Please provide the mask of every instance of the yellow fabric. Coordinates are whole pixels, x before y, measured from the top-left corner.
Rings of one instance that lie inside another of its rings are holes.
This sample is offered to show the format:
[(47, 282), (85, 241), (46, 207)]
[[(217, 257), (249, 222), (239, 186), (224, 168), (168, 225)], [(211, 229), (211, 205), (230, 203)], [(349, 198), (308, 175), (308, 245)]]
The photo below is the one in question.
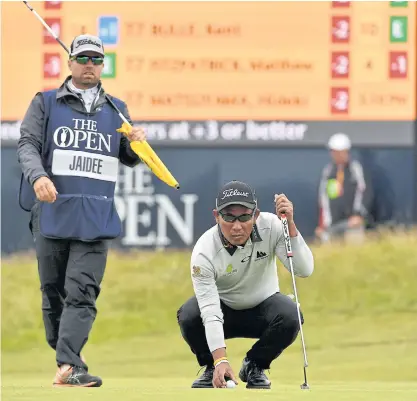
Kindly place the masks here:
[[(131, 141), (130, 145), (132, 149), (139, 157), (150, 169), (156, 176), (168, 185), (175, 188), (179, 189), (179, 184), (172, 175), (150, 146), (146, 141)], [(131, 132), (132, 128), (129, 124), (123, 122), (122, 126), (118, 129), (116, 131), (126, 136)]]

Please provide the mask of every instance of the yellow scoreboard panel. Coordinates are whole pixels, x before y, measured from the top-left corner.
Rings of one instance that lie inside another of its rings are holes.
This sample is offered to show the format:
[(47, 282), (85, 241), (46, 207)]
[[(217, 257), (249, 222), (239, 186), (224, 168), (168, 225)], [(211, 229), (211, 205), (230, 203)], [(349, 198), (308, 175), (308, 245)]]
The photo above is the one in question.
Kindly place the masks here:
[[(154, 2), (35, 2), (31, 4), (69, 47), (73, 36), (85, 32), (100, 35), (104, 41), (107, 55), (102, 82), (107, 92), (126, 101), (133, 119), (158, 121), (173, 120), (316, 120), (326, 121), (341, 120), (414, 120), (416, 116), (416, 59), (416, 7), (414, 2), (259, 2), (202, 2), (164, 3)], [(57, 87), (69, 73), (66, 53), (21, 2), (2, 3), (2, 120), (21, 120), (31, 99), (37, 91)]]

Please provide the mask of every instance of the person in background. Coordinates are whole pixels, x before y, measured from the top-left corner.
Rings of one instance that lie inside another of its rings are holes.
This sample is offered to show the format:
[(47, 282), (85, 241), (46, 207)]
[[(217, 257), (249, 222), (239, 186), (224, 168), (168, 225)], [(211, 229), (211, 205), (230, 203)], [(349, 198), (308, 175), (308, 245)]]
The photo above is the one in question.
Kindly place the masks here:
[(351, 147), (351, 142), (348, 136), (343, 133), (337, 133), (332, 135), (328, 142), (328, 147), (332, 161), (324, 167), (321, 176), (318, 198), (319, 210), (319, 220), (318, 225), (315, 231), (316, 236), (322, 241), (326, 241), (332, 238), (349, 234), (359, 234), (361, 239), (370, 216), (369, 211), (371, 207), (373, 198), (372, 184), (370, 179), (366, 178), (363, 167), (359, 161), (352, 158), (350, 153)]

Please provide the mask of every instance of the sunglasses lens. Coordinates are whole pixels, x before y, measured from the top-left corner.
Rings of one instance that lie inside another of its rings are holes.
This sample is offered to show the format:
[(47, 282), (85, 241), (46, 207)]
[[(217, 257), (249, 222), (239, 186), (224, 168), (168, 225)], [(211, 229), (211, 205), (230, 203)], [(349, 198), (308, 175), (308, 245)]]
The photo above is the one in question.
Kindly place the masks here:
[(100, 65), (103, 63), (104, 59), (105, 58), (99, 57), (80, 56), (77, 56), (76, 59), (77, 63), (82, 64), (87, 64), (90, 59), (91, 59), (93, 64), (96, 65)]
[(223, 214), (221, 215), (224, 221), (229, 222), (233, 222), (235, 220), (235, 216), (228, 214)]
[(103, 63), (104, 59), (101, 57), (92, 57), (92, 61), (94, 65), (100, 65)]
[(233, 221), (238, 220), (241, 222), (245, 222), (249, 221), (252, 217), (252, 215), (250, 214), (245, 214), (238, 216), (236, 216), (228, 214), (222, 214), (222, 217), (224, 221), (229, 222), (235, 222)]
[(87, 64), (87, 63), (89, 59), (89, 57), (85, 56), (80, 56), (76, 57), (76, 59), (77, 63), (82, 64)]

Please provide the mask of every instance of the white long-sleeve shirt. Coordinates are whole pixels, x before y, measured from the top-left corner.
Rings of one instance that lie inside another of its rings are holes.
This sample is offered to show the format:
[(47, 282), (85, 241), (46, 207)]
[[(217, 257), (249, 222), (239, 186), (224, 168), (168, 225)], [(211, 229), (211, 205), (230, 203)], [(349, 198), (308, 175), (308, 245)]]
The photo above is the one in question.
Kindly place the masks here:
[[(223, 315), (220, 304), (220, 300), (233, 309), (239, 310), (255, 307), (269, 297), (279, 291), (279, 282), (276, 261), (277, 257), (290, 272), (290, 267), (286, 252), (282, 222), (274, 213), (261, 212), (257, 220), (251, 237), (243, 247), (231, 247), (226, 244), (217, 225), (209, 229), (197, 240), (192, 253), (190, 266), (193, 286), (200, 310), (210, 351), (225, 347), (223, 327)], [(299, 231), (297, 236), (290, 238), (293, 252), (293, 267), (295, 275), (302, 277), (307, 277), (311, 275), (314, 269), (314, 261), (312, 253), (302, 236)]]

